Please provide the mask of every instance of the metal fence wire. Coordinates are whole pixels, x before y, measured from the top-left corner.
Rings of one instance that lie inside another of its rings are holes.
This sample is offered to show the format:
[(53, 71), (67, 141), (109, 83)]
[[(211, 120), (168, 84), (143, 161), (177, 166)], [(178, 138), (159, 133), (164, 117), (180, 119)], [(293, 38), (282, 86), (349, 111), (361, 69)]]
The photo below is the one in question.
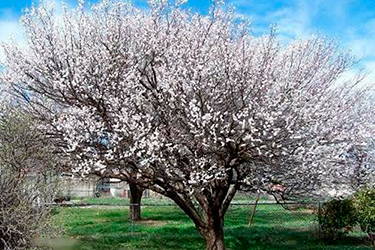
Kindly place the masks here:
[[(225, 219), (232, 224), (237, 224), (241, 225), (245, 224), (250, 227), (257, 227), (279, 229), (284, 229), (303, 231), (313, 231), (319, 234), (318, 213), (321, 206), (319, 202), (307, 203), (286, 203), (280, 204), (273, 202), (261, 202), (257, 204), (253, 203), (235, 203), (231, 205)], [(236, 216), (237, 213), (243, 213), (244, 210), (248, 210), (248, 216), (241, 218), (240, 216)]]
[[(242, 201), (236, 201), (231, 203), (225, 218), (226, 224), (254, 227), (260, 226), (270, 228), (277, 228), (292, 229), (306, 231), (319, 230), (318, 217), (318, 212), (322, 205), (320, 202), (301, 202), (297, 203), (293, 202), (282, 203), (278, 203), (271, 201), (263, 201), (258, 203)], [(101, 202), (89, 203), (81, 202), (83, 203), (67, 203), (53, 204), (66, 207), (88, 207), (92, 206), (99, 207), (105, 207), (110, 208), (123, 207), (127, 209), (133, 206), (138, 206), (138, 204), (131, 204), (126, 202), (116, 203), (105, 203)], [(173, 207), (178, 211), (180, 210), (175, 203), (165, 199), (151, 198), (153, 199), (144, 199), (141, 204), (142, 210), (153, 207), (157, 207), (160, 209)], [(133, 230), (136, 224), (133, 220), (134, 218), (130, 217)]]
[[(243, 244), (243, 248), (235, 248), (238, 249), (251, 249), (251, 244), (260, 244), (264, 250), (269, 244), (275, 250), (279, 246), (292, 246), (292, 249), (300, 249), (301, 244), (316, 242), (313, 244), (321, 244), (324, 235), (319, 225), (318, 218), (318, 214), (324, 204), (321, 202), (286, 202), (281, 204), (274, 201), (265, 200), (261, 200), (257, 203), (247, 199), (245, 200), (236, 200), (232, 202), (227, 211), (224, 224), (226, 237), (234, 239), (239, 244)], [(136, 209), (139, 204), (130, 204), (128, 199), (115, 199), (122, 202), (115, 204), (108, 202), (114, 200), (114, 198), (110, 199), (101, 199), (109, 203), (72, 203), (55, 204), (53, 205), (68, 206), (80, 209), (92, 208), (94, 214), (110, 214), (110, 218), (125, 223), (122, 227), (124, 235), (134, 242), (143, 242), (149, 240), (164, 240), (169, 237), (174, 233), (179, 236), (182, 231), (187, 239), (197, 237), (194, 225), (178, 206), (168, 199), (150, 198), (142, 199), (141, 209), (141, 213), (143, 220), (139, 222), (132, 217), (130, 211)], [(354, 227), (351, 236), (360, 236), (363, 242), (366, 236), (359, 227)], [(164, 227), (159, 229), (145, 229), (149, 224), (152, 227)], [(109, 224), (109, 218), (104, 221)], [(123, 209), (124, 213), (118, 211)], [(113, 215), (120, 216), (114, 218)], [(162, 233), (157, 232), (166, 232), (166, 234)], [(114, 210), (117, 212), (110, 212)]]

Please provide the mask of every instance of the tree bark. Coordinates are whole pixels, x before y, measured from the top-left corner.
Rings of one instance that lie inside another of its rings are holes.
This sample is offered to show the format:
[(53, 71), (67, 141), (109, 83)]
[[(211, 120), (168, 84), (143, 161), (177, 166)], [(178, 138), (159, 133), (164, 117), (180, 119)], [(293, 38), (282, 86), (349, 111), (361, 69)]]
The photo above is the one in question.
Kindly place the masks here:
[(200, 230), (206, 242), (206, 250), (225, 250), (224, 233), (223, 226), (217, 226), (219, 227), (214, 227), (212, 228)]
[(139, 187), (138, 185), (129, 183), (130, 193), (130, 205), (129, 209), (130, 213), (130, 219), (136, 221), (141, 219), (141, 200), (144, 189)]
[(206, 250), (225, 250), (224, 233), (224, 220), (223, 216), (220, 216), (219, 211), (217, 211), (221, 209), (219, 209), (215, 210), (207, 211), (206, 215), (206, 219), (207, 219), (205, 224), (204, 227), (198, 229), (201, 234), (204, 238), (206, 242)]
[(177, 192), (173, 190), (173, 186), (168, 185), (170, 183), (156, 182), (162, 189), (156, 191), (170, 198), (187, 214), (194, 223), (197, 229), (206, 242), (206, 250), (225, 250), (224, 233), (224, 217), (231, 201), (239, 188), (240, 183), (236, 183), (232, 185), (225, 183), (221, 185), (217, 185), (215, 190), (212, 194), (207, 190), (203, 192), (196, 192), (194, 198), (199, 203), (194, 204), (191, 197), (187, 195), (181, 195)]

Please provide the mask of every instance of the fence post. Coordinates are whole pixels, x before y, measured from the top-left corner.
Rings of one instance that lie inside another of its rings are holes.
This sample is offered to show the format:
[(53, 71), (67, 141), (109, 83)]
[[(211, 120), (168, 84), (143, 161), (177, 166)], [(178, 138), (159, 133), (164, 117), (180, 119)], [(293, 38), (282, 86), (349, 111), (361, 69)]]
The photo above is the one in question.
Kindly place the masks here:
[(318, 221), (318, 236), (320, 240), (322, 236), (321, 233), (321, 227), (319, 221), (319, 217), (322, 211), (321, 212), (322, 206), (322, 205), (320, 201), (318, 203), (318, 215), (317, 213), (318, 219), (317, 217)]
[(251, 213), (248, 226), (251, 227), (253, 223), (254, 218), (258, 203), (258, 202), (260, 198), (260, 193), (258, 189), (257, 195), (254, 206), (253, 205), (253, 209)]

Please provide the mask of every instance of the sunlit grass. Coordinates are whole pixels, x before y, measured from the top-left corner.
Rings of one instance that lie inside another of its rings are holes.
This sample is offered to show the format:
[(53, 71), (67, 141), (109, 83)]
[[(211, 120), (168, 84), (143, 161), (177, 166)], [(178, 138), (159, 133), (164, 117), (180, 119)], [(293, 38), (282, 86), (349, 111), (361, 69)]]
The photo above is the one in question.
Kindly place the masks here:
[[(105, 207), (95, 208), (58, 208), (53, 218), (53, 223), (65, 229), (64, 237), (78, 239), (78, 243), (71, 249), (147, 249), (151, 250), (162, 249), (168, 250), (175, 249), (182, 249), (193, 250), (204, 249), (204, 242), (191, 221), (178, 207), (172, 206), (142, 207), (142, 221), (133, 224), (128, 218), (128, 208)], [(225, 241), (228, 249), (341, 249), (374, 249), (364, 241), (363, 234), (359, 234), (334, 243), (330, 245), (325, 244), (319, 239), (319, 235), (314, 214), (307, 210), (287, 211), (276, 205), (260, 205), (257, 210), (253, 225), (249, 229), (248, 220), (251, 207), (247, 206), (232, 206), (228, 211), (225, 222)]]

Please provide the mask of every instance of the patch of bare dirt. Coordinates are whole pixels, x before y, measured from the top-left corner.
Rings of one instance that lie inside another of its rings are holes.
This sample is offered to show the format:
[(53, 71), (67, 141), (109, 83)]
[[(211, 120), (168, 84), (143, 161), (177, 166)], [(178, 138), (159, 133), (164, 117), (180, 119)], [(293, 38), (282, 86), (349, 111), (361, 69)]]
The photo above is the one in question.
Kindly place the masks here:
[(138, 224), (153, 226), (161, 226), (166, 224), (166, 222), (165, 221), (153, 220), (147, 219), (149, 220), (142, 220), (135, 222)]

